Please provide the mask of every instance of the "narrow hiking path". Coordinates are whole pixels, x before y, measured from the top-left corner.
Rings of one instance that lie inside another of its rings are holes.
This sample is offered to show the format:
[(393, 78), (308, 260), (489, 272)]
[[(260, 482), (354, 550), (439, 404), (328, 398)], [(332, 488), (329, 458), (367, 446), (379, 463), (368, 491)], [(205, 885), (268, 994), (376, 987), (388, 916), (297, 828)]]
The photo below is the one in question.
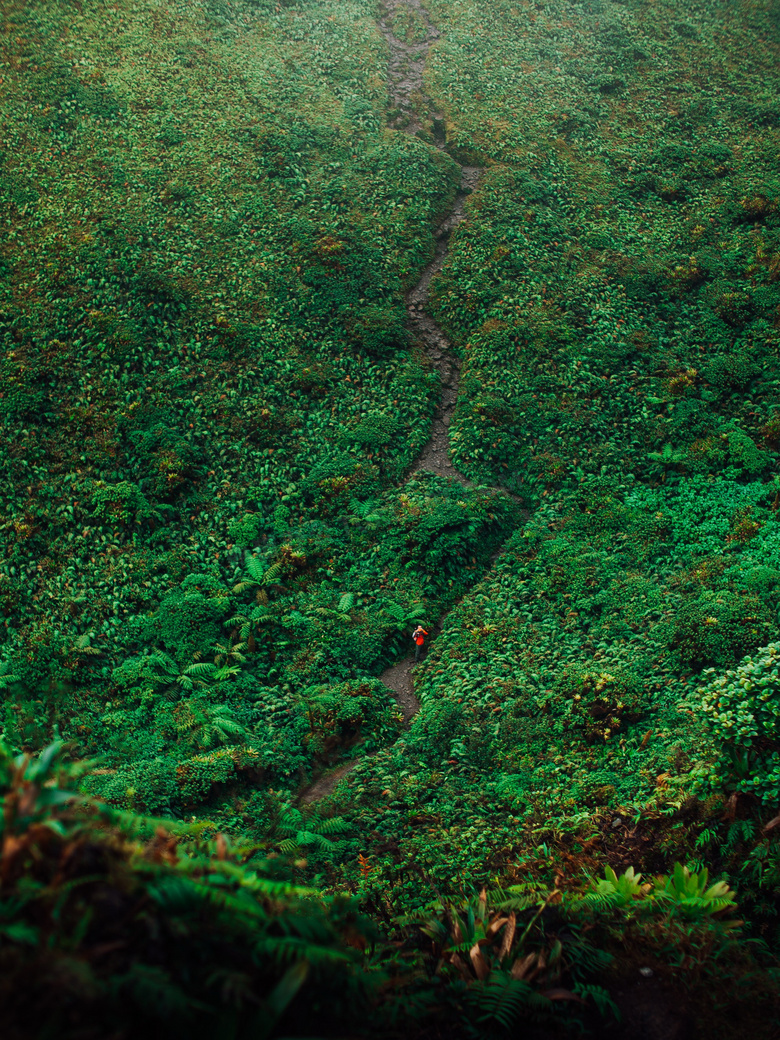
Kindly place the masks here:
[[(443, 267), (452, 233), (465, 218), (465, 199), (475, 189), (482, 171), (479, 167), (461, 166), (460, 183), (451, 210), (435, 233), (436, 245), (433, 258), (422, 272), (417, 284), (406, 293), (407, 327), (424, 346), (433, 367), (440, 376), (442, 394), (432, 422), (431, 436), (409, 471), (409, 475), (424, 470), (454, 479), (466, 486), (473, 485), (453, 464), (449, 452), (449, 427), (457, 400), (460, 364), (443, 332), (426, 311), (431, 280)], [(424, 90), (423, 77), (429, 49), (440, 36), (419, 0), (385, 0), (378, 26), (390, 50), (388, 69), (388, 91), (391, 115), (390, 124), (414, 136), (428, 128), (433, 135), (435, 147), (446, 151), (443, 113), (437, 110)], [(407, 43), (394, 32), (394, 21), (400, 12), (412, 14), (412, 34), (425, 36)]]
[[(406, 293), (407, 328), (424, 347), (432, 366), (440, 376), (441, 394), (432, 422), (430, 438), (408, 471), (408, 476), (421, 471), (429, 471), (471, 487), (473, 483), (454, 466), (450, 454), (449, 429), (457, 401), (461, 365), (446, 336), (427, 311), (431, 281), (443, 268), (452, 234), (465, 218), (465, 201), (477, 186), (482, 170), (477, 167), (460, 165), (460, 182), (450, 211), (435, 232), (436, 245), (433, 257), (423, 270), (417, 284)], [(391, 51), (388, 67), (388, 90), (391, 118), (389, 123), (413, 136), (429, 129), (436, 147), (445, 151), (444, 115), (436, 109), (424, 89), (423, 78), (429, 49), (440, 35), (419, 0), (384, 0), (382, 14), (377, 24)], [(420, 703), (414, 691), (413, 679), (414, 655), (410, 655), (385, 670), (379, 678), (392, 691), (407, 724), (419, 709)], [(408, 42), (396, 34), (394, 23), (399, 14), (412, 14), (412, 35), (425, 37)], [(431, 630), (429, 642), (441, 631), (443, 616)]]
[(440, 328), (426, 311), (431, 280), (442, 269), (448, 251), (451, 234), (465, 218), (464, 207), (465, 201), (476, 185), (482, 170), (475, 167), (461, 167), (461, 181), (451, 212), (436, 232), (436, 249), (434, 257), (424, 270), (416, 286), (406, 294), (408, 327), (424, 345), (432, 365), (439, 374), (442, 389), (441, 397), (432, 421), (431, 437), (412, 466), (410, 473), (426, 470), (456, 480), (468, 488), (473, 484), (453, 465), (449, 451), (449, 427), (457, 401), (460, 372), (460, 361), (452, 352), (450, 343)]
[[(450, 456), (449, 428), (457, 401), (461, 363), (453, 352), (448, 339), (427, 311), (431, 280), (444, 266), (452, 233), (465, 218), (465, 201), (476, 188), (482, 168), (460, 164), (460, 181), (451, 210), (435, 233), (436, 244), (433, 258), (423, 270), (417, 284), (406, 293), (407, 327), (418, 342), (423, 345), (433, 368), (438, 372), (441, 384), (441, 396), (432, 421), (431, 436), (407, 472), (407, 477), (421, 471), (430, 471), (472, 488), (473, 483), (455, 467)], [(390, 49), (388, 69), (389, 124), (413, 136), (430, 127), (436, 148), (446, 150), (444, 118), (424, 92), (423, 77), (429, 49), (439, 36), (420, 0), (384, 0), (378, 26)], [(407, 726), (420, 709), (413, 682), (414, 654), (409, 655), (383, 671), (380, 678), (392, 693)], [(330, 793), (344, 776), (363, 759), (357, 759), (338, 766), (318, 778), (301, 793), (300, 800), (306, 804), (317, 801)], [(404, 10), (413, 16), (413, 26), (424, 39), (407, 42), (395, 34), (393, 19)], [(440, 633), (447, 614), (443, 614), (430, 631), (429, 643)], [(491, 564), (500, 553), (500, 548), (491, 559)]]

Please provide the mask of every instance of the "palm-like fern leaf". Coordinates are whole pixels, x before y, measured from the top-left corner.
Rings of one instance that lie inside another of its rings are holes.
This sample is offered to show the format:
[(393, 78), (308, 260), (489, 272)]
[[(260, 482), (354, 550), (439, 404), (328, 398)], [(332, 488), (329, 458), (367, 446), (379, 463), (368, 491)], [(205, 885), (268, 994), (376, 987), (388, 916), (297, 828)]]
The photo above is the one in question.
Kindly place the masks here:
[(282, 576), (284, 568), (284, 561), (278, 561), (269, 567), (264, 573), (262, 579), (262, 584), (266, 585), (274, 583), (278, 578)]

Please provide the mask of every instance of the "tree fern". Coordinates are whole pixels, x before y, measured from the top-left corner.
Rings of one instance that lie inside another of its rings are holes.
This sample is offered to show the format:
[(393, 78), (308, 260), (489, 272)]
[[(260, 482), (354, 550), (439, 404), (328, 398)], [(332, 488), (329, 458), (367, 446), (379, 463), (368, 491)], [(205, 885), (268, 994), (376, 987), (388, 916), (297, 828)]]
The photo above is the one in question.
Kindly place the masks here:
[(327, 819), (321, 819), (315, 815), (307, 819), (298, 809), (293, 808), (282, 814), (278, 826), (280, 831), (289, 835), (280, 842), (279, 849), (289, 855), (299, 848), (315, 846), (324, 850), (332, 850), (334, 843), (330, 837), (334, 835), (344, 833), (350, 828), (341, 816)]
[(91, 634), (85, 633), (78, 637), (75, 642), (72, 649), (78, 656), (82, 655), (93, 656), (99, 656), (103, 653), (100, 649), (91, 645)]
[(354, 515), (362, 519), (368, 517), (376, 507), (377, 503), (375, 499), (368, 499), (362, 502), (354, 500), (350, 503), (350, 509)]
[(176, 676), (179, 672), (179, 667), (173, 658), (169, 655), (159, 650), (155, 650), (146, 660), (149, 666), (158, 668), (167, 674)]
[(237, 664), (246, 662), (246, 658), (243, 652), (246, 648), (246, 643), (242, 640), (231, 645), (217, 644), (213, 648), (216, 652), (214, 660), (215, 665), (219, 668), (231, 664)]
[(205, 749), (211, 748), (217, 745), (241, 742), (246, 736), (246, 729), (230, 715), (226, 709), (222, 708), (210, 718), (208, 722), (204, 724), (200, 731), (199, 742)]
[(246, 573), (242, 580), (234, 586), (233, 593), (240, 593), (256, 588), (264, 583), (264, 577), (266, 570), (264, 563), (253, 554), (247, 551), (244, 556), (245, 569)]

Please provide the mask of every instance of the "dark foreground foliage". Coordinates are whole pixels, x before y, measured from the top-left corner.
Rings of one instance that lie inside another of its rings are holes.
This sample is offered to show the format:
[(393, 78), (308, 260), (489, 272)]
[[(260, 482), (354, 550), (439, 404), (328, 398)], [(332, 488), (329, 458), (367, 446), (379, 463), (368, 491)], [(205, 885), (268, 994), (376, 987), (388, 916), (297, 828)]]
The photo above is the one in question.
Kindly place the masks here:
[(734, 894), (725, 882), (709, 884), (706, 870), (694, 874), (678, 863), (672, 875), (646, 883), (631, 868), (619, 876), (614, 871), (578, 890), (546, 889), (533, 881), (459, 900), (436, 901), (424, 914), (392, 922), (396, 942), (383, 938), (351, 897), (328, 896), (282, 879), (286, 867), (257, 857), (252, 847), (232, 847), (221, 833), (210, 840), (204, 833), (117, 811), (78, 796), (74, 785), (88, 765), (65, 766), (54, 744), (37, 759), (1, 752), (2, 808), (0, 994), (6, 1037), (135, 1037), (148, 1030), (152, 1035), (242, 1037), (380, 1035), (503, 1037), (522, 1025), (541, 1037), (620, 1021), (623, 1014), (608, 990), (628, 962), (642, 962), (644, 972), (674, 983), (665, 998), (701, 1010), (706, 999), (727, 1016), (734, 1001), (713, 998), (712, 988), (725, 976), (739, 982), (741, 998), (751, 997), (755, 1016), (768, 1012), (776, 973), (759, 943), (752, 952), (739, 944)]

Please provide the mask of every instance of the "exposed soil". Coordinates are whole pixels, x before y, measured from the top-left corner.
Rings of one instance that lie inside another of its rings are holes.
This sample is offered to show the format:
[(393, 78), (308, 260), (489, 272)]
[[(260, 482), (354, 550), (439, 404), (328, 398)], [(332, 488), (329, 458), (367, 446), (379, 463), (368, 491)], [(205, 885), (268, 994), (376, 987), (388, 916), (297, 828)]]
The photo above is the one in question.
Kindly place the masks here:
[[(388, 92), (390, 104), (389, 123), (414, 135), (423, 129), (423, 122), (434, 121), (434, 129), (443, 125), (443, 115), (434, 110), (432, 103), (424, 93), (423, 75), (430, 46), (440, 35), (419, 0), (384, 0), (382, 12), (377, 24), (390, 49), (390, 57), (388, 65)], [(415, 36), (424, 35), (424, 39), (415, 39), (409, 42), (396, 35), (394, 28), (399, 11), (411, 15), (416, 22)]]
[(357, 765), (358, 759), (342, 764), (324, 773), (300, 793), (299, 798), (303, 805), (318, 801), (330, 794), (340, 780)]
[(447, 253), (452, 232), (465, 219), (464, 208), (465, 199), (475, 189), (481, 171), (478, 167), (461, 167), (461, 182), (451, 211), (436, 233), (437, 244), (434, 257), (424, 270), (416, 286), (407, 293), (406, 300), (409, 328), (424, 346), (432, 365), (440, 375), (442, 394), (432, 424), (430, 440), (423, 448), (411, 469), (412, 473), (422, 470), (427, 470), (458, 481), (465, 486), (471, 486), (471, 482), (453, 465), (449, 451), (449, 427), (457, 402), (460, 367), (459, 359), (453, 354), (449, 340), (426, 311), (431, 280), (442, 269)]
[(404, 717), (404, 721), (408, 724), (415, 714), (419, 711), (420, 703), (414, 692), (412, 671), (415, 665), (413, 653), (387, 669), (381, 675), (381, 680), (392, 692)]
[[(466, 486), (472, 485), (454, 466), (450, 457), (448, 430), (457, 399), (460, 365), (444, 333), (426, 312), (431, 280), (442, 269), (452, 233), (464, 219), (464, 201), (475, 188), (482, 171), (476, 167), (461, 166), (461, 181), (451, 210), (436, 232), (436, 247), (434, 257), (424, 269), (418, 282), (406, 295), (408, 328), (422, 345), (441, 380), (442, 395), (432, 422), (431, 437), (410, 469), (410, 473), (426, 470), (456, 480)], [(445, 149), (444, 118), (424, 91), (423, 76), (429, 48), (440, 35), (419, 0), (385, 0), (378, 26), (390, 49), (388, 92), (391, 104), (391, 125), (402, 127), (411, 135), (430, 131), (438, 148)], [(393, 27), (396, 15), (404, 10), (415, 16), (416, 26), (424, 31), (425, 39), (409, 43), (397, 36)]]

